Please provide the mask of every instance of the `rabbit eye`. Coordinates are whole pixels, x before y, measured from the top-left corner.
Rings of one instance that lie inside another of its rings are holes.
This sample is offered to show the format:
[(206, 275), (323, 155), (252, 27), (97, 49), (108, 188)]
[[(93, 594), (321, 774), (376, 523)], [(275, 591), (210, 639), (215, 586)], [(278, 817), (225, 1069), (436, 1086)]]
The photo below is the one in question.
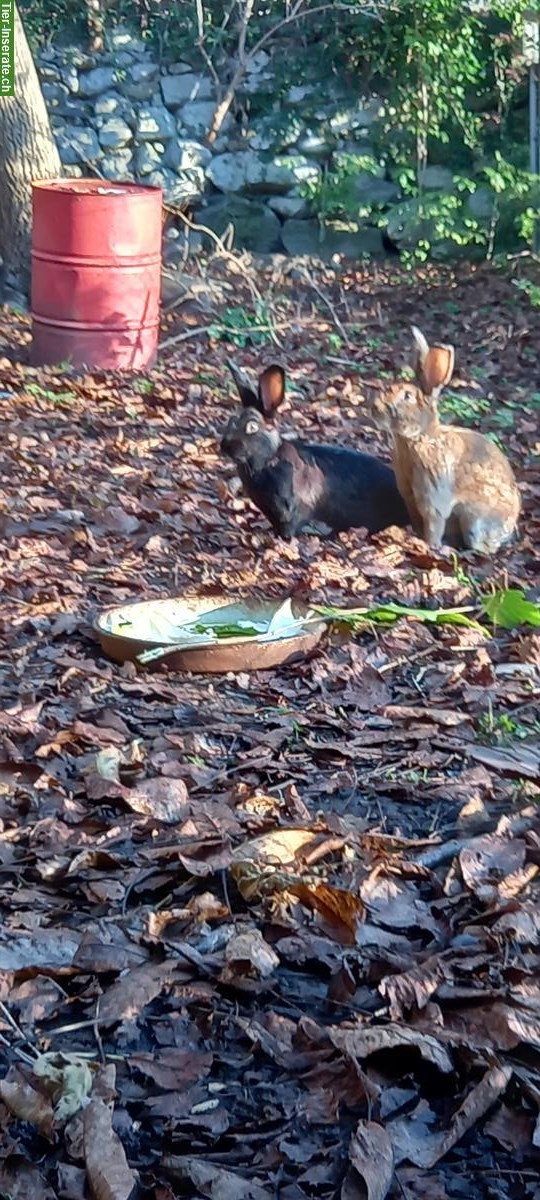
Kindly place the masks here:
[(254, 420), (251, 420), (246, 423), (246, 433), (250, 435), (258, 432), (259, 427), (258, 422)]

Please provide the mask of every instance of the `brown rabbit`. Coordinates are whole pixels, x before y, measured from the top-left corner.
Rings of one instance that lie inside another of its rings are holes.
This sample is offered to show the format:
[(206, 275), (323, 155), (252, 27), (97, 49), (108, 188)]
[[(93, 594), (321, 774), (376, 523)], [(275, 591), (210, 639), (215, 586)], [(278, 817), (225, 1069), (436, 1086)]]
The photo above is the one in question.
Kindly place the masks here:
[(439, 546), (444, 542), (459, 549), (465, 548), (492, 555), (513, 536), (519, 516), (521, 505), (519, 490), (509, 463), (500, 449), (485, 436), (472, 430), (440, 423), (437, 403), (440, 390), (451, 380), (454, 364), (454, 349), (443, 344), (430, 347), (420, 330), (413, 326), (416, 353), (415, 364), (416, 384), (400, 381), (379, 395), (374, 405), (374, 419), (392, 434), (394, 467), (398, 486), (407, 506), (414, 529), (430, 545)]

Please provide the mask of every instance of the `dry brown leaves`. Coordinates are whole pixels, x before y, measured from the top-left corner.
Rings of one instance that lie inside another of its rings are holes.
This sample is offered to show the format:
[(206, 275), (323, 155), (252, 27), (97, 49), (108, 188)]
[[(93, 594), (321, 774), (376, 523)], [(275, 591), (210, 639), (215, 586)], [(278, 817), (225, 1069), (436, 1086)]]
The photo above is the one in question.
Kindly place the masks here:
[[(459, 344), (456, 394), (492, 393), (494, 429), (503, 433), (524, 487), (523, 539), (494, 564), (433, 554), (409, 535), (277, 543), (245, 499), (232, 499), (216, 442), (230, 408), (224, 345), (188, 340), (144, 380), (31, 370), (23, 360), (27, 326), (3, 314), (0, 411), (3, 424), (0, 770), (0, 1193), (24, 1200), (177, 1200), (192, 1195), (218, 1200), (537, 1200), (540, 1147), (540, 973), (537, 640), (528, 631), (500, 632), (488, 641), (471, 630), (404, 625), (334, 642), (307, 663), (275, 673), (217, 679), (138, 673), (103, 660), (89, 630), (95, 608), (195, 588), (207, 595), (219, 588), (350, 604), (394, 599), (424, 604), (467, 605), (487, 582), (531, 587), (538, 569), (538, 489), (532, 459), (540, 318), (502, 273), (431, 271), (393, 281), (380, 269), (317, 277), (350, 333), (351, 348), (328, 356), (329, 313), (316, 313), (311, 292), (289, 275), (282, 279), (276, 314), (289, 331), (282, 347), (298, 397), (284, 421), (313, 438), (383, 446), (367, 427), (365, 389), (397, 366), (420, 308), (433, 315), (427, 330)], [(249, 346), (236, 357), (253, 370), (262, 356)], [(234, 276), (235, 298), (242, 303), (242, 280)]]

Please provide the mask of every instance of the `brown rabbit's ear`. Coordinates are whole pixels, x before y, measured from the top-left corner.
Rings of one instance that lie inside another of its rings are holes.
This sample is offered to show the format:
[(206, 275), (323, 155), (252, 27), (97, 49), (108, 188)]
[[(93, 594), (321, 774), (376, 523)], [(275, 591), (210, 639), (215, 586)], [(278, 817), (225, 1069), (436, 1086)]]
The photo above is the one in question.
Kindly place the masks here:
[(430, 348), (426, 359), (423, 364), (421, 384), (428, 394), (437, 393), (449, 382), (453, 374), (455, 354), (452, 345), (439, 345)]
[(415, 366), (417, 380), (425, 394), (429, 395), (438, 393), (450, 380), (453, 375), (455, 355), (454, 349), (451, 345), (441, 344), (430, 347), (422, 332), (414, 325), (412, 331), (416, 349), (416, 361)]
[(231, 360), (227, 359), (227, 365), (233, 377), (243, 407), (251, 407), (260, 410), (259, 398), (255, 389)]
[(258, 392), (259, 396), (259, 410), (267, 417), (271, 417), (283, 401), (285, 393), (285, 372), (281, 366), (274, 364), (266, 368), (259, 378)]
[(425, 337), (422, 332), (417, 326), (413, 325), (411, 328), (415, 345), (415, 366), (417, 369), (422, 367), (429, 352), (429, 345)]

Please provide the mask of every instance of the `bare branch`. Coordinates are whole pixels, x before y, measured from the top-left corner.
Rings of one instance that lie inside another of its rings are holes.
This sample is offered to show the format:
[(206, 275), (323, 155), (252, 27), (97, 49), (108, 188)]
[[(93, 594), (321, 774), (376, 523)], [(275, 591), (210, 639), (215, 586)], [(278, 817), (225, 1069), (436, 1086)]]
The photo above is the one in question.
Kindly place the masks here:
[(198, 30), (197, 47), (213, 78), (217, 91), (219, 98), (222, 90), (222, 85), (212, 60), (206, 49), (204, 26), (204, 11), (203, 0), (195, 0)]
[[(377, 20), (377, 14), (373, 10), (373, 5), (366, 6), (366, 10), (358, 8), (358, 4), (325, 3), (312, 8), (302, 8), (303, 0), (297, 0), (290, 13), (264, 34), (259, 39), (250, 50), (246, 53), (246, 43), (249, 24), (253, 12), (254, 0), (244, 0), (244, 8), (240, 28), (237, 55), (237, 65), (225, 93), (216, 106), (207, 136), (208, 143), (213, 144), (218, 136), (226, 116), (234, 100), (237, 88), (245, 75), (248, 61), (252, 58), (282, 29), (301, 19), (330, 11), (335, 12), (360, 12)], [(198, 4), (203, 0), (197, 0)]]

